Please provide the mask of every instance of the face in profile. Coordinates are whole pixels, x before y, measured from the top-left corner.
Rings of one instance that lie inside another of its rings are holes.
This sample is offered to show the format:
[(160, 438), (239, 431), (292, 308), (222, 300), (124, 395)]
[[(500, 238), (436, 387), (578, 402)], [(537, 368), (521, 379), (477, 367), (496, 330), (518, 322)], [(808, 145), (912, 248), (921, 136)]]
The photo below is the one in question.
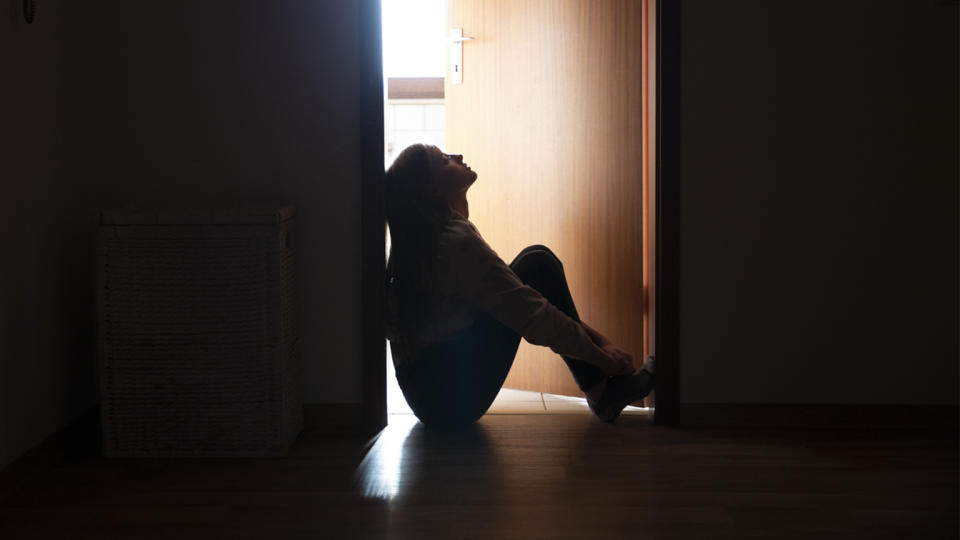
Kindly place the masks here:
[(442, 152), (437, 146), (428, 146), (430, 168), (431, 188), (442, 200), (449, 202), (464, 194), (477, 178), (477, 174), (463, 161), (463, 156), (458, 154), (449, 154)]

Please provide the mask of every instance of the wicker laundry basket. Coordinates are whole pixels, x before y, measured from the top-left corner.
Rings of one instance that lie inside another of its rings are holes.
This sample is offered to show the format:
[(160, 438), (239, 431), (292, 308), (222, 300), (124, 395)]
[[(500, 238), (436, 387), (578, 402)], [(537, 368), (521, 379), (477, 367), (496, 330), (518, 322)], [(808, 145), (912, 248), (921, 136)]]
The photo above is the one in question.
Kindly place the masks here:
[(211, 456), (265, 457), (285, 454), (303, 427), (303, 417), (297, 353), (294, 207), (264, 210), (182, 213), (103, 212), (98, 235), (98, 267), (99, 347), (103, 449), (106, 457)]

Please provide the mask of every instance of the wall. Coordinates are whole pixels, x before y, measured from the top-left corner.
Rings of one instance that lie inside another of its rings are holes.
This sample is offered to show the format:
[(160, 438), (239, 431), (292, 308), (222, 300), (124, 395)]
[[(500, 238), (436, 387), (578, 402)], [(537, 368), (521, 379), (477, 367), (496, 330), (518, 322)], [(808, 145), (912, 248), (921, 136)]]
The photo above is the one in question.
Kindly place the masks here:
[(76, 168), (86, 183), (100, 187), (94, 208), (139, 204), (213, 205), (240, 203), (297, 204), (300, 235), (301, 346), (306, 403), (360, 402), (359, 214), (360, 202), (360, 127), (356, 89), (363, 67), (358, 50), (360, 2), (342, 0), (333, 2), (173, 1), (144, 5), (117, 0), (70, 7), (76, 38), (73, 61), (75, 88), (69, 108), (74, 113), (72, 138), (80, 144)]
[(958, 346), (957, 1), (927, 0), (908, 4), (866, 1), (787, 3), (756, 0), (684, 0), (682, 7), (682, 127), (680, 365), (681, 403), (876, 403), (957, 404)]
[(361, 14), (372, 0), (262, 2), (231, 0), (197, 2), (177, 0), (146, 4), (116, 0), (93, 2), (41, 1), (36, 25), (26, 26), (16, 14), (20, 1), (0, 4), (0, 54), (4, 62), (2, 143), (4, 254), (2, 265), (3, 331), (0, 347), (0, 467), (96, 403), (97, 389), (94, 350), (94, 255), (96, 216), (99, 209), (159, 205), (297, 204), (300, 231), (301, 349), (306, 403), (358, 403), (361, 397), (360, 268), (360, 129), (357, 90), (364, 69), (380, 73), (380, 66), (363, 65), (359, 51)]
[(95, 399), (95, 374), (92, 368), (93, 327), (92, 248), (89, 232), (82, 227), (90, 220), (89, 209), (75, 199), (76, 186), (67, 172), (67, 150), (69, 146), (64, 130), (64, 108), (65, 82), (62, 71), (61, 36), (63, 26), (58, 11), (41, 4), (37, 21), (32, 26), (24, 23), (16, 1), (0, 4), (0, 62), (3, 66), (0, 99), (3, 109), (0, 125), (0, 220), (0, 244), (4, 249), (0, 262), (0, 468), (89, 408)]

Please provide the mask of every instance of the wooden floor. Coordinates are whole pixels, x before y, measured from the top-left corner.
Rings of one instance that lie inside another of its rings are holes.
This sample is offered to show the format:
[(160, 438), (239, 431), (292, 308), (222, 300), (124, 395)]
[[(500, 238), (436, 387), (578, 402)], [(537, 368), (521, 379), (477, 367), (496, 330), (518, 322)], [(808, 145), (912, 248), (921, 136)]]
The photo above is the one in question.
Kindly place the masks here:
[(625, 416), (611, 426), (587, 415), (485, 415), (474, 428), (458, 434), (431, 433), (409, 415), (391, 415), (392, 423), (373, 440), (355, 435), (305, 433), (286, 459), (103, 460), (93, 447), (9, 474), (0, 495), (0, 538), (311, 538), (449, 538), (586, 539), (590, 538), (781, 539), (927, 539), (958, 538), (958, 450), (956, 434), (812, 431), (774, 432), (684, 430), (650, 425), (650, 416)]

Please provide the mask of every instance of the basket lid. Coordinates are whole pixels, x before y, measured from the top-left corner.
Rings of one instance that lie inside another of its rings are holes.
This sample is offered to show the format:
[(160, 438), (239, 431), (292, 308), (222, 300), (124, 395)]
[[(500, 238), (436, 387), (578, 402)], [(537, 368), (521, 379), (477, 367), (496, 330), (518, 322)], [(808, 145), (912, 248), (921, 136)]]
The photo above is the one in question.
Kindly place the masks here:
[(144, 210), (134, 209), (111, 211), (101, 211), (100, 216), (100, 223), (106, 225), (267, 225), (278, 224), (292, 218), (297, 211), (294, 206), (269, 207), (260, 207), (207, 209)]

